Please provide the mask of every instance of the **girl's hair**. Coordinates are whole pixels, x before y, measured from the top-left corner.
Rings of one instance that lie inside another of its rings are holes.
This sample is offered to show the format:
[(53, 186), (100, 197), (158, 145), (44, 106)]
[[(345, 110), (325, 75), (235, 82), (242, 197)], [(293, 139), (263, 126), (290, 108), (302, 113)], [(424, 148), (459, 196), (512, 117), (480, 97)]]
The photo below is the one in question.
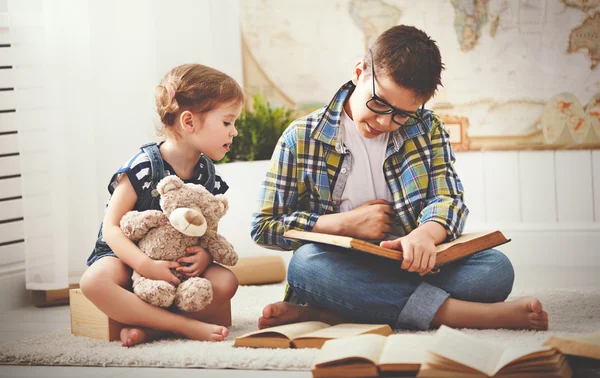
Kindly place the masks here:
[[(155, 96), (157, 111), (165, 128), (174, 126), (180, 113), (187, 110), (197, 113), (205, 113), (210, 111), (222, 104), (226, 104), (235, 101), (244, 102), (243, 90), (235, 80), (226, 74), (213, 68), (199, 64), (184, 64), (171, 69), (163, 78), (155, 90)], [(158, 133), (163, 134), (165, 129), (161, 128)]]
[[(375, 69), (376, 76), (388, 76), (397, 84), (403, 87), (414, 91), (417, 97), (426, 102), (435, 94), (437, 87), (441, 85), (441, 72), (444, 68), (437, 44), (424, 32), (412, 26), (400, 25), (391, 28), (380, 35), (371, 47)], [(371, 58), (368, 52), (363, 61), (370, 67)], [(370, 73), (370, 68), (366, 71)]]

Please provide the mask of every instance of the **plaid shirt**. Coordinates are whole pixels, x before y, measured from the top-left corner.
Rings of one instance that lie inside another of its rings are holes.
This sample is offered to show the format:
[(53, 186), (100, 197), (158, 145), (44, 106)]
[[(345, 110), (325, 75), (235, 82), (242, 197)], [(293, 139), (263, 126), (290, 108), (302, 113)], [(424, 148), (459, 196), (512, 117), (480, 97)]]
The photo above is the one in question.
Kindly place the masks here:
[[(345, 180), (339, 180), (345, 157), (349, 152), (344, 146), (340, 133), (341, 114), (344, 103), (356, 87), (349, 81), (337, 93), (329, 105), (295, 121), (288, 127), (279, 140), (272, 156), (270, 168), (261, 187), (259, 212), (253, 214), (251, 235), (254, 241), (268, 248), (288, 250), (297, 249), (301, 244), (283, 239), (283, 232), (292, 229), (311, 231), (319, 216), (338, 212), (343, 189), (335, 185)], [(426, 109), (421, 115), (425, 123), (401, 127), (390, 134), (383, 167), (386, 180), (392, 194), (397, 223), (407, 235), (418, 226), (429, 221), (436, 221), (446, 228), (449, 241), (457, 238), (462, 232), (468, 211), (463, 201), (463, 186), (453, 167), (455, 159), (449, 140), (449, 136), (439, 116)]]

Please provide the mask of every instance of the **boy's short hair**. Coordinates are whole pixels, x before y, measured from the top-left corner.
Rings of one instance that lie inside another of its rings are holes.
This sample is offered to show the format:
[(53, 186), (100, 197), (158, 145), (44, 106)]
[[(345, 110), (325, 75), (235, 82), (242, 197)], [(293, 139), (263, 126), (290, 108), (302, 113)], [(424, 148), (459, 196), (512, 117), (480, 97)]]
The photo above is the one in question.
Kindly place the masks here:
[[(444, 68), (437, 44), (424, 32), (414, 27), (405, 25), (399, 25), (391, 28), (380, 35), (370, 49), (373, 55), (376, 77), (390, 77), (396, 84), (413, 91), (420, 100), (427, 102), (436, 92), (438, 85), (441, 85), (441, 72)], [(370, 67), (371, 59), (368, 50), (363, 61)], [(366, 70), (370, 74), (370, 69)]]

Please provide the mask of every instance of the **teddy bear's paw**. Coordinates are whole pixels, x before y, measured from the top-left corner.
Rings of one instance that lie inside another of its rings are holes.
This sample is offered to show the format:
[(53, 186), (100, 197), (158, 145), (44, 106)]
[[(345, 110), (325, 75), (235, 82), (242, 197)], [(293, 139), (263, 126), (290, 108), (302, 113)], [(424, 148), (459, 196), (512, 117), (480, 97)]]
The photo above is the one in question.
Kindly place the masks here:
[(161, 281), (145, 280), (144, 285), (135, 285), (133, 290), (135, 294), (143, 300), (155, 306), (164, 308), (169, 307), (172, 305), (176, 295), (177, 288), (165, 281)]
[(200, 236), (204, 235), (207, 229), (207, 223), (205, 218), (202, 213), (196, 210), (188, 208), (179, 208), (174, 210), (173, 210), (169, 216), (169, 220), (173, 227), (182, 233), (188, 236)]
[(184, 282), (178, 287), (175, 302), (176, 306), (183, 311), (188, 312), (196, 312), (201, 310), (211, 303), (213, 298), (213, 292), (211, 282), (201, 277), (193, 277)]

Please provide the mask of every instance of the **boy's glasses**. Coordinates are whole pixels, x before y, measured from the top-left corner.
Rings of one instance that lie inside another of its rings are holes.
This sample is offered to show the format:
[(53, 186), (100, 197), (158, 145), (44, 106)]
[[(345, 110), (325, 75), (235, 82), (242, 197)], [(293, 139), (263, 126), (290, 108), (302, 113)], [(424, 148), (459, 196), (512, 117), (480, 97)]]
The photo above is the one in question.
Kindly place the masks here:
[(366, 103), (367, 108), (373, 112), (381, 115), (392, 114), (392, 121), (398, 125), (402, 126), (406, 125), (407, 126), (416, 124), (420, 122), (425, 125), (425, 123), (419, 114), (423, 112), (424, 108), (424, 104), (414, 113), (408, 113), (402, 110), (397, 109), (376, 95), (375, 90), (375, 77), (373, 53), (370, 48), (369, 51), (371, 58), (372, 80), (372, 96)]

